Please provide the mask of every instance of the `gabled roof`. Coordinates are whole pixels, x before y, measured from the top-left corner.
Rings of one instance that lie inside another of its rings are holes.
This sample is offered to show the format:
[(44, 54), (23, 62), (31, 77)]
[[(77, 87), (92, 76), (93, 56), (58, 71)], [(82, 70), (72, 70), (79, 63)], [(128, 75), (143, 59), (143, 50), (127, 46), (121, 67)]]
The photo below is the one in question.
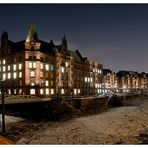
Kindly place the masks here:
[(71, 55), (74, 59), (76, 61), (80, 63), (84, 62), (83, 61), (83, 59), (81, 55), (77, 50), (75, 51), (69, 50), (70, 52), (70, 57)]
[(103, 69), (103, 75), (107, 75), (109, 72), (111, 74), (113, 72), (109, 69)]

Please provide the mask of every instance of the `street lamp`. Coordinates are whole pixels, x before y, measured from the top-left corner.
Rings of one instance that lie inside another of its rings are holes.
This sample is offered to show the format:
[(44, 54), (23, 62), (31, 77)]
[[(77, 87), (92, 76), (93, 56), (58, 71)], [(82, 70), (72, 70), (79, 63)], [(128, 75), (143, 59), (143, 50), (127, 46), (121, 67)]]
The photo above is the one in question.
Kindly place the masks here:
[(5, 133), (5, 104), (4, 95), (6, 90), (5, 89), (5, 80), (1, 80), (0, 83), (1, 81), (1, 87), (2, 101), (2, 133)]

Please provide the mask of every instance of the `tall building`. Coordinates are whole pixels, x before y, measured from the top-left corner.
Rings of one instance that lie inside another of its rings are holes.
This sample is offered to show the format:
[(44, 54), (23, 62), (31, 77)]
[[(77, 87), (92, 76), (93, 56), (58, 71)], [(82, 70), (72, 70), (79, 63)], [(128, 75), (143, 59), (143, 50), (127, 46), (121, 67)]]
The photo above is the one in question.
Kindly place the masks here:
[(9, 40), (7, 32), (4, 31), (1, 36), (0, 59), (0, 80), (4, 80), (6, 84), (6, 89), (8, 94), (22, 94), (33, 95), (37, 96), (41, 98), (61, 96), (78, 96), (91, 95), (98, 94), (102, 92), (101, 86), (102, 82), (102, 65), (95, 62), (89, 60), (81, 55), (81, 54), (78, 50), (74, 51), (69, 49), (65, 35), (62, 37), (62, 41), (60, 45), (55, 45), (52, 39), (49, 43), (39, 39), (38, 36), (36, 27), (32, 25), (29, 29), (26, 39), (18, 42), (14, 42)]
[(103, 80), (102, 87), (105, 92), (111, 91), (115, 91), (117, 88), (117, 78), (116, 73), (112, 71), (109, 69), (103, 69)]

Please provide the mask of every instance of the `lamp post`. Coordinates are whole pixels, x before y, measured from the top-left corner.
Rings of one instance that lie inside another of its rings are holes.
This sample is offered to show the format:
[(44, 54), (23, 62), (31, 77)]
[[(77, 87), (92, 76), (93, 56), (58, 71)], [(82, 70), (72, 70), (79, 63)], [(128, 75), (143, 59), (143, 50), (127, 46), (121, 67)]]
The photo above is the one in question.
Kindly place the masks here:
[(2, 133), (5, 133), (5, 102), (4, 98), (5, 90), (5, 80), (1, 80), (1, 86), (2, 100)]

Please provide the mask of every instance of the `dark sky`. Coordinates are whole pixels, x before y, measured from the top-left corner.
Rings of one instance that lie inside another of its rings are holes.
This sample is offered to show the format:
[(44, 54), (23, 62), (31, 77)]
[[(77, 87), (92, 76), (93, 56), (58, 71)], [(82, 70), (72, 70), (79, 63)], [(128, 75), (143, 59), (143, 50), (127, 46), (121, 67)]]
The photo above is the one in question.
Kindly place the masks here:
[(25, 39), (27, 34), (29, 25), (34, 23), (37, 27), (38, 35), (41, 40), (50, 41), (51, 39), (56, 43), (60, 43), (62, 35), (65, 34), (67, 38), (68, 42), (69, 48), (74, 50), (79, 49), (83, 56), (87, 56), (89, 59), (103, 64), (104, 68), (109, 68), (116, 72), (119, 70), (132, 70), (141, 72), (143, 71), (148, 72), (148, 5), (137, 4), (133, 5), (124, 5), (126, 4), (119, 5), (107, 4), (109, 5), (97, 4), (41, 4), (28, 4), (30, 5), (24, 4), (20, 5), (12, 4), (6, 5), (0, 4), (0, 33), (4, 30), (8, 31), (9, 39), (14, 41), (23, 40)]

